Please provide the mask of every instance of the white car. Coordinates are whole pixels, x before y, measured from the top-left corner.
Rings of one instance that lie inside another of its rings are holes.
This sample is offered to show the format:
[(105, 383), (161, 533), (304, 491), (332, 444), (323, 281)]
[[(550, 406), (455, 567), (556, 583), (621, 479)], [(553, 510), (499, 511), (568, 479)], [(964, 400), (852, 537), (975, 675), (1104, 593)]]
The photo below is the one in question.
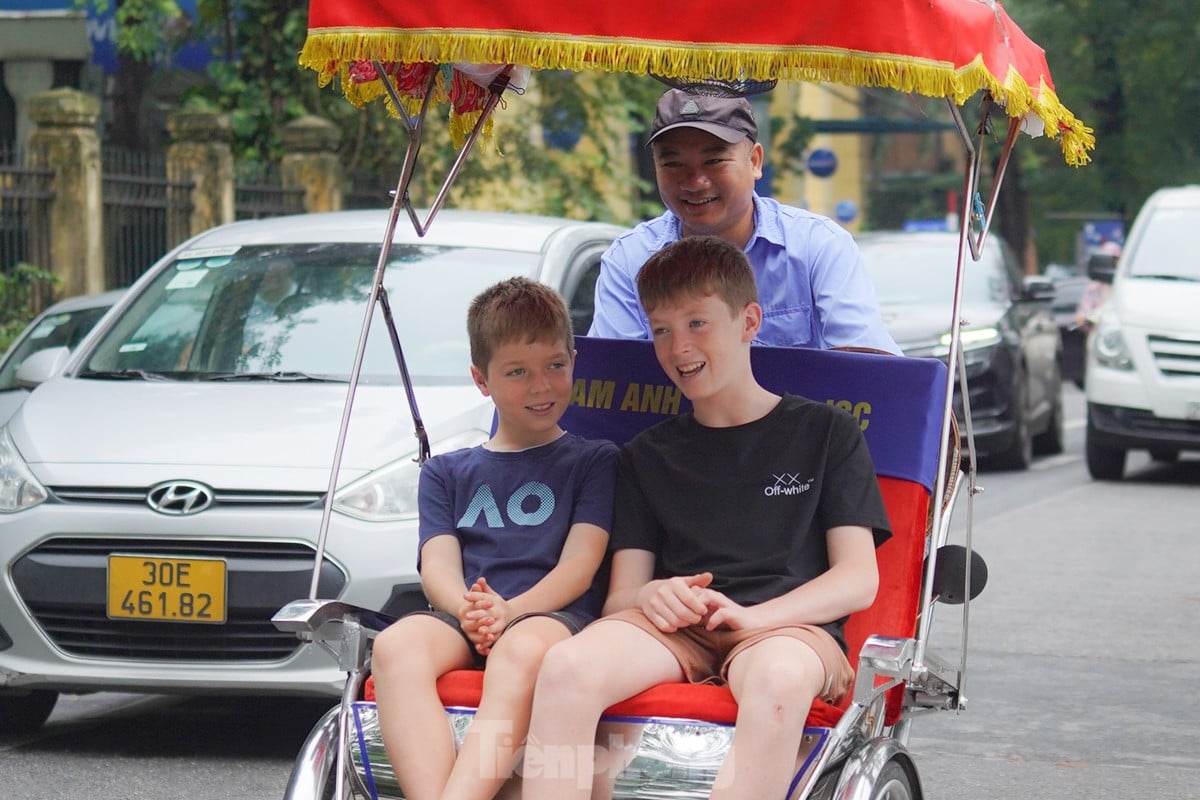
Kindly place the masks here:
[[(151, 268), (76, 352), (46, 349), (24, 362), (20, 377), (40, 384), (0, 434), (0, 732), (39, 727), (62, 691), (270, 693), (338, 696), (345, 680), (331, 654), (276, 629), (270, 618), (284, 603), (307, 596), (351, 370), (388, 216), (383, 210), (276, 218), (225, 225), (187, 241)], [(391, 246), (384, 283), (433, 453), (482, 442), (491, 426), (492, 406), (470, 382), (465, 319), (469, 300), (487, 285), (518, 273), (542, 280), (565, 294), (580, 332), (590, 324), (593, 288), (601, 254), (622, 229), (612, 225), (516, 215), (444, 211), (423, 239), (401, 223)], [(415, 568), (417, 440), (394, 349), (377, 304), (340, 465), (316, 596), (396, 613), (425, 605)]]
[(1172, 462), (1184, 451), (1200, 451), (1200, 259), (1200, 185), (1160, 189), (1149, 197), (1136, 217), (1119, 263), (1094, 257), (1089, 269), (1094, 278), (1112, 281), (1112, 290), (1100, 313), (1089, 344), (1085, 386), (1088, 412), (1085, 451), (1090, 476), (1099, 480), (1121, 480), (1129, 449), (1146, 449), (1155, 461)]
[(35, 317), (12, 343), (0, 359), (0, 425), (8, 420), (29, 394), (29, 390), (16, 381), (17, 370), (26, 359), (35, 352), (52, 347), (75, 348), (95, 324), (124, 294), (123, 288), (95, 294), (76, 296), (56, 302)]

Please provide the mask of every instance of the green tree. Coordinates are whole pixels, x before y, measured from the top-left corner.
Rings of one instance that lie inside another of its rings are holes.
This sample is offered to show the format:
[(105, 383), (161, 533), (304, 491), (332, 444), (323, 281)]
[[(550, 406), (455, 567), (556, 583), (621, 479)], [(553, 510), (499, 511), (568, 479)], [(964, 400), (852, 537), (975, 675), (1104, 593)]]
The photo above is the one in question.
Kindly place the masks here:
[(1158, 187), (1200, 181), (1200, 128), (1190, 123), (1200, 114), (1200, 11), (1195, 0), (1009, 0), (1005, 6), (1026, 32), (1045, 48), (1059, 97), (1079, 117), (1094, 128), (1097, 142), (1092, 164), (1082, 169), (1066, 167), (1047, 148), (1038, 148), (1021, 162), (1031, 211), (1043, 260), (1072, 261), (1080, 217), (1098, 213), (1116, 214), (1129, 222), (1147, 196)]
[(4, 352), (30, 321), (48, 305), (61, 281), (56, 275), (28, 263), (20, 262), (9, 271), (0, 273), (0, 353)]
[[(207, 69), (207, 80), (196, 83), (184, 93), (183, 105), (222, 111), (230, 115), (235, 159), (243, 166), (275, 163), (280, 155), (279, 131), (285, 122), (311, 112), (337, 123), (343, 132), (341, 157), (347, 172), (377, 176), (382, 189), (395, 183), (408, 139), (400, 121), (390, 117), (381, 102), (357, 109), (343, 99), (337, 85), (319, 88), (315, 73), (298, 66), (297, 59), (307, 31), (307, 5), (288, 0), (197, 0), (198, 19), (183, 21), (176, 0), (114, 0), (119, 24), (118, 48), (134, 75), (190, 38), (214, 43), (216, 57)], [(485, 183), (519, 175), (542, 184), (542, 205), (525, 210), (628, 222), (605, 201), (600, 185), (604, 176), (614, 174), (612, 159), (622, 156), (603, 149), (571, 156), (571, 170), (541, 141), (511, 130), (496, 139), (505, 157), (485, 160), (472, 158), (458, 180), (456, 192), (469, 193)], [(538, 73), (542, 123), (597, 131), (619, 117), (634, 132), (645, 126), (644, 116), (662, 87), (651, 79), (612, 74), (583, 91), (576, 84), (577, 76), (570, 73)], [(429, 125), (412, 194), (415, 199), (432, 198), (455, 155), (444, 125)]]

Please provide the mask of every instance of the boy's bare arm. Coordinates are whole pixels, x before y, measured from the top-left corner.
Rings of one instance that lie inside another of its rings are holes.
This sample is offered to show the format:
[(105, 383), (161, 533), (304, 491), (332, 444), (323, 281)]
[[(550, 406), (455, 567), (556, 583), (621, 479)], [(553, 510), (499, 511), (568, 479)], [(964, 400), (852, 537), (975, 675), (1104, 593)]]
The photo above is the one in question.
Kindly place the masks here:
[(453, 614), (461, 619), (465, 604), (464, 595), (467, 589), (463, 572), (461, 546), (455, 535), (445, 534), (428, 539), (421, 548), (421, 566), (420, 573), (422, 588), (429, 602), (435, 609)]
[(705, 626), (712, 630), (722, 626), (734, 629), (776, 626), (786, 624), (821, 624), (831, 622), (869, 606), (874, 600), (878, 585), (878, 571), (872, 532), (864, 526), (840, 526), (827, 530), (826, 538), (830, 567), (827, 571), (784, 595), (750, 607), (740, 606), (719, 593), (708, 591), (702, 593), (711, 611)]
[(563, 608), (586, 592), (590, 586), (604, 558), (608, 540), (608, 532), (598, 526), (588, 523), (575, 523), (570, 529), (556, 566), (528, 590), (507, 600), (509, 620), (524, 613), (539, 611), (555, 611)]
[(607, 614), (637, 606), (661, 631), (670, 632), (699, 622), (708, 609), (697, 593), (712, 581), (712, 573), (653, 580), (655, 558), (652, 552), (636, 549), (623, 549), (614, 553), (609, 595), (603, 612)]

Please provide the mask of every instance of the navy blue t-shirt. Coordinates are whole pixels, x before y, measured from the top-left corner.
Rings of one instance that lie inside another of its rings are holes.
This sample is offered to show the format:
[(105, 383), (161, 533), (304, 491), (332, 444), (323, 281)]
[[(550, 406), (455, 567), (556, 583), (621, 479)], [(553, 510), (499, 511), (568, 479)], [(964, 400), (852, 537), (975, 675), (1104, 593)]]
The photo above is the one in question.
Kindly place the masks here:
[[(589, 523), (611, 532), (617, 447), (609, 441), (586, 440), (566, 432), (552, 443), (520, 451), (492, 451), (479, 446), (432, 457), (422, 468), (419, 481), (419, 547), (437, 535), (456, 535), (462, 549), (464, 578), (468, 587), (482, 575), (496, 592), (507, 599), (527, 591), (556, 566), (572, 524)], [(608, 586), (598, 577), (590, 591), (562, 609), (593, 619), (598, 615)]]

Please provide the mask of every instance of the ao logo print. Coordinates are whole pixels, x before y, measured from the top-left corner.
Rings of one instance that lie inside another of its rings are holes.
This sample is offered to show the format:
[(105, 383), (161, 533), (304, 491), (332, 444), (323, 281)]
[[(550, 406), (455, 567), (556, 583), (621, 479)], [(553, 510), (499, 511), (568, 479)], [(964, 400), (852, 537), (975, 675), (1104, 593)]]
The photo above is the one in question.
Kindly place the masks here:
[[(518, 488), (508, 499), (505, 510), (507, 517), (513, 524), (523, 526), (536, 526), (546, 521), (554, 511), (555, 499), (551, 489), (543, 483), (536, 481), (530, 481)], [(461, 528), (475, 526), (482, 514), (489, 528), (506, 528), (500, 509), (489, 485), (484, 484), (477, 489), (467, 509), (456, 525)], [(531, 498), (536, 501), (535, 507), (530, 510), (525, 509), (526, 500)]]

